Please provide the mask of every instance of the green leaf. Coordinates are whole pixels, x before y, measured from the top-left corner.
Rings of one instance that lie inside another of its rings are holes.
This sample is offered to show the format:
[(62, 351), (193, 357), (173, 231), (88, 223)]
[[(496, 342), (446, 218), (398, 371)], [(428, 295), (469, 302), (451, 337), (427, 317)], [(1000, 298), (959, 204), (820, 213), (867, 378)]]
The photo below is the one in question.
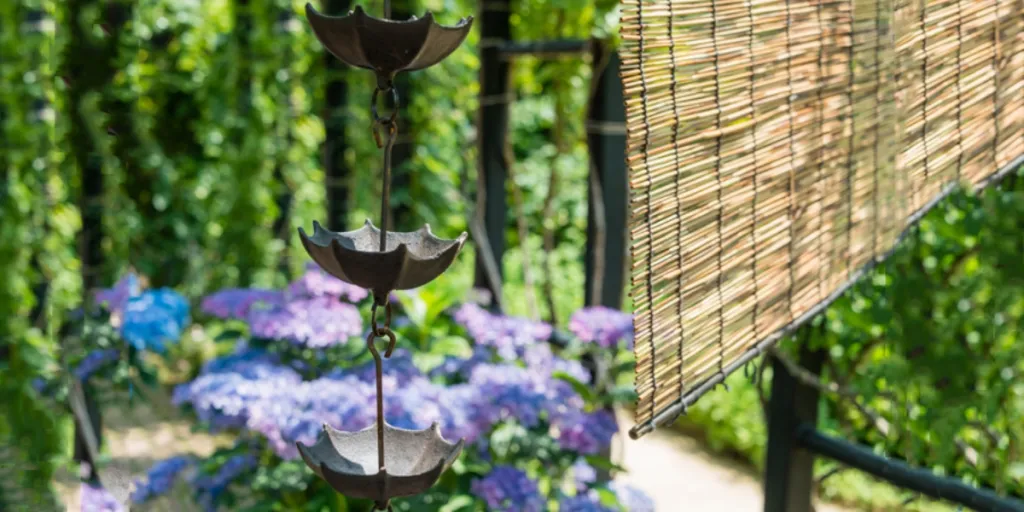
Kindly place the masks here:
[(557, 371), (552, 374), (553, 378), (567, 382), (586, 402), (593, 403), (597, 401), (594, 392), (590, 386), (581, 382), (572, 376), (562, 371)]
[(455, 512), (464, 509), (469, 508), (473, 505), (474, 501), (470, 496), (463, 494), (454, 497), (445, 505), (438, 509), (438, 512)]
[(429, 342), (430, 353), (444, 356), (452, 356), (464, 359), (470, 358), (473, 352), (471, 343), (466, 338), (459, 336), (448, 336), (443, 338)]

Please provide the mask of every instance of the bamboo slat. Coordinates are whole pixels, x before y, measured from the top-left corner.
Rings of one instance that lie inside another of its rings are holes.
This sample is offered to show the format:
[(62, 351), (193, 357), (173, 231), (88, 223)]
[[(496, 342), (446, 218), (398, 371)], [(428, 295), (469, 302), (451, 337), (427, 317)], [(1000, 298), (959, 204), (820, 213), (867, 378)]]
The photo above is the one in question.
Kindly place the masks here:
[(1024, 0), (622, 0), (620, 51), (628, 136), (626, 160), (630, 170), (632, 285), (638, 401), (635, 438), (672, 419), (740, 363), (802, 322), (892, 249), (905, 229), (955, 183), (976, 186), (1024, 155)]

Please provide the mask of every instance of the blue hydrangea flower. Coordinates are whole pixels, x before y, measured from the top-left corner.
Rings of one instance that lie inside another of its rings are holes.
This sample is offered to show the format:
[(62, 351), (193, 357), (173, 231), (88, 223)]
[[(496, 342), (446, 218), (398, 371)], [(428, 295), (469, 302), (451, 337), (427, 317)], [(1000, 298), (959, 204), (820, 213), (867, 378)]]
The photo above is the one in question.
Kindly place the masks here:
[(609, 445), (613, 436), (617, 433), (618, 429), (614, 415), (610, 411), (601, 410), (591, 413), (586, 413), (578, 411), (556, 417), (554, 424), (558, 431), (557, 438), (558, 444), (563, 448), (587, 455), (597, 454), (605, 447)]
[(470, 358), (462, 358), (455, 356), (447, 356), (441, 364), (431, 370), (429, 374), (430, 378), (444, 378), (458, 380), (467, 380), (475, 367), (480, 364), (489, 363), (494, 359), (493, 352), (490, 348), (482, 346), (474, 346)]
[(178, 341), (189, 316), (189, 306), (184, 297), (170, 289), (149, 290), (136, 297), (129, 299), (124, 309), (121, 327), (122, 337), (137, 349), (142, 350), (146, 349), (163, 352), (166, 344)]
[(81, 512), (123, 512), (124, 508), (121, 505), (107, 490), (100, 486), (82, 482), (80, 489)]
[(92, 350), (79, 364), (73, 371), (76, 378), (81, 381), (85, 381), (94, 373), (109, 363), (118, 359), (120, 355), (119, 351), (115, 349)]
[(514, 361), (520, 356), (525, 348), (540, 342), (544, 342), (550, 338), (552, 333), (552, 327), (547, 324), (522, 318), (493, 314), (475, 304), (467, 303), (457, 308), (452, 314), (453, 319), (465, 328), (467, 332), (478, 345), (493, 347), (501, 358), (507, 361)]
[(287, 293), (290, 298), (315, 298), (320, 297), (341, 298), (353, 303), (359, 302), (367, 297), (369, 293), (366, 289), (344, 282), (326, 273), (316, 263), (309, 263), (304, 274), (288, 286)]
[(537, 482), (531, 479), (521, 470), (508, 466), (497, 466), (483, 478), (475, 480), (471, 485), (471, 493), (485, 502), (490, 512), (540, 512), (546, 510), (546, 503), (538, 488)]
[(120, 314), (123, 310), (130, 298), (137, 297), (141, 292), (141, 287), (138, 277), (133, 273), (128, 273), (117, 282), (113, 288), (99, 290), (94, 293), (94, 297), (97, 303), (104, 305), (113, 314)]
[(630, 349), (634, 337), (633, 320), (632, 315), (621, 311), (603, 306), (581, 308), (573, 314), (569, 323), (569, 330), (580, 340), (587, 343), (593, 343), (603, 348), (614, 348), (619, 342), (625, 340)]
[(202, 301), (200, 307), (201, 311), (212, 316), (223, 319), (245, 319), (253, 306), (258, 304), (275, 305), (283, 303), (285, 294), (276, 290), (245, 288), (232, 288), (222, 290), (207, 296)]
[(283, 304), (265, 308), (252, 308), (249, 312), (248, 319), (251, 335), (261, 338), (289, 341), (298, 345), (311, 348), (322, 348), (347, 342), (349, 338), (359, 335), (363, 328), (361, 315), (356, 307), (330, 297), (318, 297), (291, 300)]
[(609, 489), (613, 491), (624, 509), (630, 512), (655, 512), (655, 504), (652, 498), (642, 491), (628, 484), (623, 483), (619, 481), (614, 481), (609, 484)]
[(140, 504), (169, 492), (173, 486), (177, 477), (193, 463), (191, 458), (183, 456), (176, 456), (156, 463), (147, 473), (145, 479), (136, 481), (136, 485), (131, 497), (133, 503)]
[(608, 506), (601, 503), (599, 495), (594, 491), (590, 491), (573, 497), (563, 498), (559, 503), (559, 512), (619, 512), (619, 509)]
[(468, 383), (477, 389), (481, 399), (473, 411), (475, 421), (482, 431), (506, 419), (514, 419), (524, 426), (530, 428), (537, 426), (543, 414), (555, 415), (563, 407), (570, 403), (560, 404), (558, 400), (567, 399), (576, 394), (562, 387), (568, 384), (535, 373), (518, 366), (507, 364), (483, 364), (475, 367)]

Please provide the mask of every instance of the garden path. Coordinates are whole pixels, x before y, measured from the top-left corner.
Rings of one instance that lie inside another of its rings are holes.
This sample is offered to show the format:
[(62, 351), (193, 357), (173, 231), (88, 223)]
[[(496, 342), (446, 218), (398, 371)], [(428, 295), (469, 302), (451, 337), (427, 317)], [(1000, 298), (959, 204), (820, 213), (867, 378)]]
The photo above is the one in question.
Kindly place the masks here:
[[(761, 510), (763, 496), (758, 476), (743, 466), (711, 452), (695, 439), (669, 430), (659, 430), (638, 441), (626, 440), (617, 444), (616, 450), (625, 452), (615, 457), (630, 471), (621, 478), (644, 491), (654, 499), (659, 512), (741, 512)], [(104, 465), (103, 477), (105, 484), (114, 496), (126, 502), (130, 482), (147, 470), (154, 461), (176, 455), (190, 453), (201, 455), (210, 454), (218, 445), (229, 444), (231, 440), (191, 431), (188, 421), (161, 418), (143, 405), (125, 414), (108, 414), (104, 417), (109, 459)], [(57, 485), (67, 511), (80, 511), (78, 480), (66, 471), (58, 475)], [(162, 499), (146, 510), (190, 512), (198, 509), (179, 493)], [(817, 512), (843, 512), (843, 508), (827, 505), (818, 505)], [(631, 415), (619, 412), (620, 425), (631, 426)]]
[[(625, 453), (615, 457), (629, 471), (620, 478), (645, 492), (653, 498), (659, 512), (753, 512), (763, 510), (763, 491), (759, 476), (739, 463), (712, 452), (696, 439), (668, 429), (660, 429), (636, 441), (625, 439), (616, 447)], [(816, 512), (842, 512), (850, 510), (827, 504), (815, 503)], [(619, 411), (619, 423), (625, 431), (633, 424), (631, 413)]]

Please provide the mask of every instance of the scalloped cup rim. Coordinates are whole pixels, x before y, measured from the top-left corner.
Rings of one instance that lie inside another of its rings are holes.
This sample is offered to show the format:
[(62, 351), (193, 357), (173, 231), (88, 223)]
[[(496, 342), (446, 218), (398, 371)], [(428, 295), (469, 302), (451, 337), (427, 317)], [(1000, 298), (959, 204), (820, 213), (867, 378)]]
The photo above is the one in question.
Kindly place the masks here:
[[(440, 458), (438, 462), (425, 471), (417, 474), (406, 475), (391, 473), (386, 469), (373, 474), (365, 473), (347, 473), (333, 469), (311, 451), (314, 446), (325, 441), (337, 452), (330, 439), (332, 434), (342, 437), (352, 437), (377, 429), (375, 424), (362, 430), (354, 432), (342, 431), (324, 423), (322, 427), (322, 432), (312, 445), (306, 445), (300, 441), (294, 442), (301, 457), (321, 478), (325, 478), (324, 473), (325, 469), (334, 475), (348, 477), (372, 479), (384, 476), (394, 479), (412, 479), (436, 472), (441, 473), (456, 460), (464, 448), (465, 440), (461, 439), (454, 442), (446, 440), (441, 432), (439, 423), (435, 420), (430, 427), (423, 429), (406, 429), (385, 423), (385, 428), (399, 433), (410, 434), (418, 434), (429, 431), (437, 436), (433, 439), (444, 445), (447, 449), (447, 455)], [(339, 457), (345, 458), (339, 453)]]
[(328, 20), (337, 20), (349, 18), (355, 16), (369, 18), (382, 23), (401, 24), (422, 23), (426, 22), (439, 28), (444, 30), (455, 31), (463, 29), (472, 22), (474, 18), (472, 15), (461, 18), (455, 25), (444, 25), (437, 23), (432, 12), (428, 10), (420, 17), (416, 17), (404, 20), (385, 18), (379, 18), (366, 12), (361, 5), (357, 5), (345, 15), (339, 16), (326, 15), (317, 11), (310, 2), (307, 2), (305, 8), (307, 16), (314, 16)]
[[(380, 231), (368, 218), (362, 227), (356, 230), (344, 232), (334, 232), (322, 227), (318, 221), (313, 221), (314, 231), (312, 236), (308, 235), (302, 227), (298, 228), (301, 238), (321, 248), (326, 248), (336, 246), (344, 251), (367, 254), (393, 255), (400, 252), (405, 254), (405, 257), (414, 262), (422, 263), (434, 260), (437, 256), (423, 258), (409, 251), (407, 243), (399, 243), (395, 248), (385, 251), (367, 251), (346, 247), (340, 243), (336, 235), (353, 234), (365, 230), (378, 233)], [(433, 241), (452, 244), (441, 252), (447, 252), (454, 246), (462, 247), (468, 237), (468, 232), (463, 232), (457, 237), (453, 239), (446, 239), (438, 237), (432, 233), (429, 223), (425, 223), (422, 227), (415, 231), (409, 232), (399, 232), (389, 231), (389, 233), (397, 233), (406, 234), (422, 232)], [(323, 244), (314, 239), (321, 233), (327, 234), (328, 240)]]

